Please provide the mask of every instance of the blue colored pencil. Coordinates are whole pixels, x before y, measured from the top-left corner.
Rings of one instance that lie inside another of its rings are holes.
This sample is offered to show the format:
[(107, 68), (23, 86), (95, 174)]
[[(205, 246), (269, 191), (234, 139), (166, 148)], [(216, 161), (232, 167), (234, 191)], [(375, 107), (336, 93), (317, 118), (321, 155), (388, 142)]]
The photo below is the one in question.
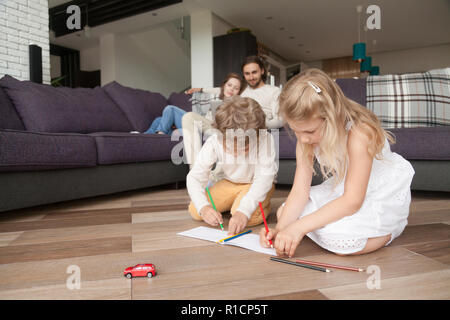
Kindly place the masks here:
[(228, 241), (236, 238), (249, 233), (253, 231), (252, 230), (248, 230), (244, 232), (242, 232), (233, 236), (231, 236), (227, 238), (219, 240), (219, 242), (226, 242)]

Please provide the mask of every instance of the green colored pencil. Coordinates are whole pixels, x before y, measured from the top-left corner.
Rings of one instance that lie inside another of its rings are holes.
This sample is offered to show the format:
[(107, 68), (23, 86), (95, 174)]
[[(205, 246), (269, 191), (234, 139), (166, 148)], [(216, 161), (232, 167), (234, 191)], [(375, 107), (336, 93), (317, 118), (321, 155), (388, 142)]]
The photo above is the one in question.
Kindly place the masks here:
[[(213, 200), (208, 187), (207, 189), (206, 187), (206, 190), (208, 194), (213, 207), (216, 212), (217, 210)], [(221, 229), (224, 230), (224, 227), (223, 227), (222, 223), (219, 222)]]

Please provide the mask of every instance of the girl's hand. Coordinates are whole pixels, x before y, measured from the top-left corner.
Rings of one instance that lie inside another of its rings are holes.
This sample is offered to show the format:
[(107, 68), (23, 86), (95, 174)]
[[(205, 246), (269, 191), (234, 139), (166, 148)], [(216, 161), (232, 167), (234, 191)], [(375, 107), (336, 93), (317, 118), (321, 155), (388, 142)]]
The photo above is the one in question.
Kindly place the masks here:
[(248, 221), (248, 219), (246, 215), (239, 211), (236, 211), (232, 216), (232, 217), (229, 222), (228, 231), (228, 235), (233, 235), (242, 232), (246, 226)]
[(205, 206), (200, 210), (199, 214), (206, 223), (213, 226), (218, 226), (220, 222), (222, 225), (223, 223), (223, 219), (221, 213), (220, 213), (216, 211), (210, 206)]
[(262, 247), (271, 247), (269, 240), (273, 240), (272, 241), (273, 244), (278, 231), (275, 229), (270, 229), (269, 227), (269, 232), (267, 233), (265, 228), (262, 228), (260, 232), (260, 243)]
[(291, 257), (293, 256), (297, 247), (300, 243), (304, 235), (300, 227), (299, 220), (284, 229), (278, 232), (277, 236), (274, 243), (274, 246), (278, 255), (282, 255), (285, 254)]

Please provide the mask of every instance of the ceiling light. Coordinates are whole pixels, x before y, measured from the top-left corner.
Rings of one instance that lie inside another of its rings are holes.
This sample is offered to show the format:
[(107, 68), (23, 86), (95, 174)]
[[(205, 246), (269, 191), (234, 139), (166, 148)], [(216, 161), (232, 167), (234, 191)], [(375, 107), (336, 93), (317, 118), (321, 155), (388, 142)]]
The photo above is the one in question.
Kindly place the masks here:
[(380, 70), (379, 67), (380, 66), (372, 66), (370, 70), (370, 75), (379, 75)]
[(357, 9), (358, 17), (358, 43), (354, 43), (353, 46), (353, 56), (352, 60), (360, 62), (363, 61), (366, 57), (366, 44), (360, 40), (360, 17), (362, 10), (362, 6), (357, 6), (356, 9)]
[(366, 59), (362, 61), (362, 62), (360, 66), (360, 71), (363, 72), (370, 72), (371, 70), (371, 57), (366, 57)]

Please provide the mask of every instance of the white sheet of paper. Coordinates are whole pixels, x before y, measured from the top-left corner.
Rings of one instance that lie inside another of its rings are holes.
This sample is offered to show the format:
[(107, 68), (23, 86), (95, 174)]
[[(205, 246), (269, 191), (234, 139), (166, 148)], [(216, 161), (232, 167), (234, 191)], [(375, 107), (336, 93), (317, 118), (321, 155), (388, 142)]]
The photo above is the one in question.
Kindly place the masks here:
[[(223, 243), (225, 245), (232, 245), (240, 247), (261, 253), (276, 256), (276, 251), (272, 248), (265, 248), (260, 245), (259, 240), (259, 235), (250, 233), (231, 240)], [(229, 236), (226, 231), (223, 231), (218, 229), (201, 226), (177, 234), (180, 235), (199, 239), (216, 242)]]

